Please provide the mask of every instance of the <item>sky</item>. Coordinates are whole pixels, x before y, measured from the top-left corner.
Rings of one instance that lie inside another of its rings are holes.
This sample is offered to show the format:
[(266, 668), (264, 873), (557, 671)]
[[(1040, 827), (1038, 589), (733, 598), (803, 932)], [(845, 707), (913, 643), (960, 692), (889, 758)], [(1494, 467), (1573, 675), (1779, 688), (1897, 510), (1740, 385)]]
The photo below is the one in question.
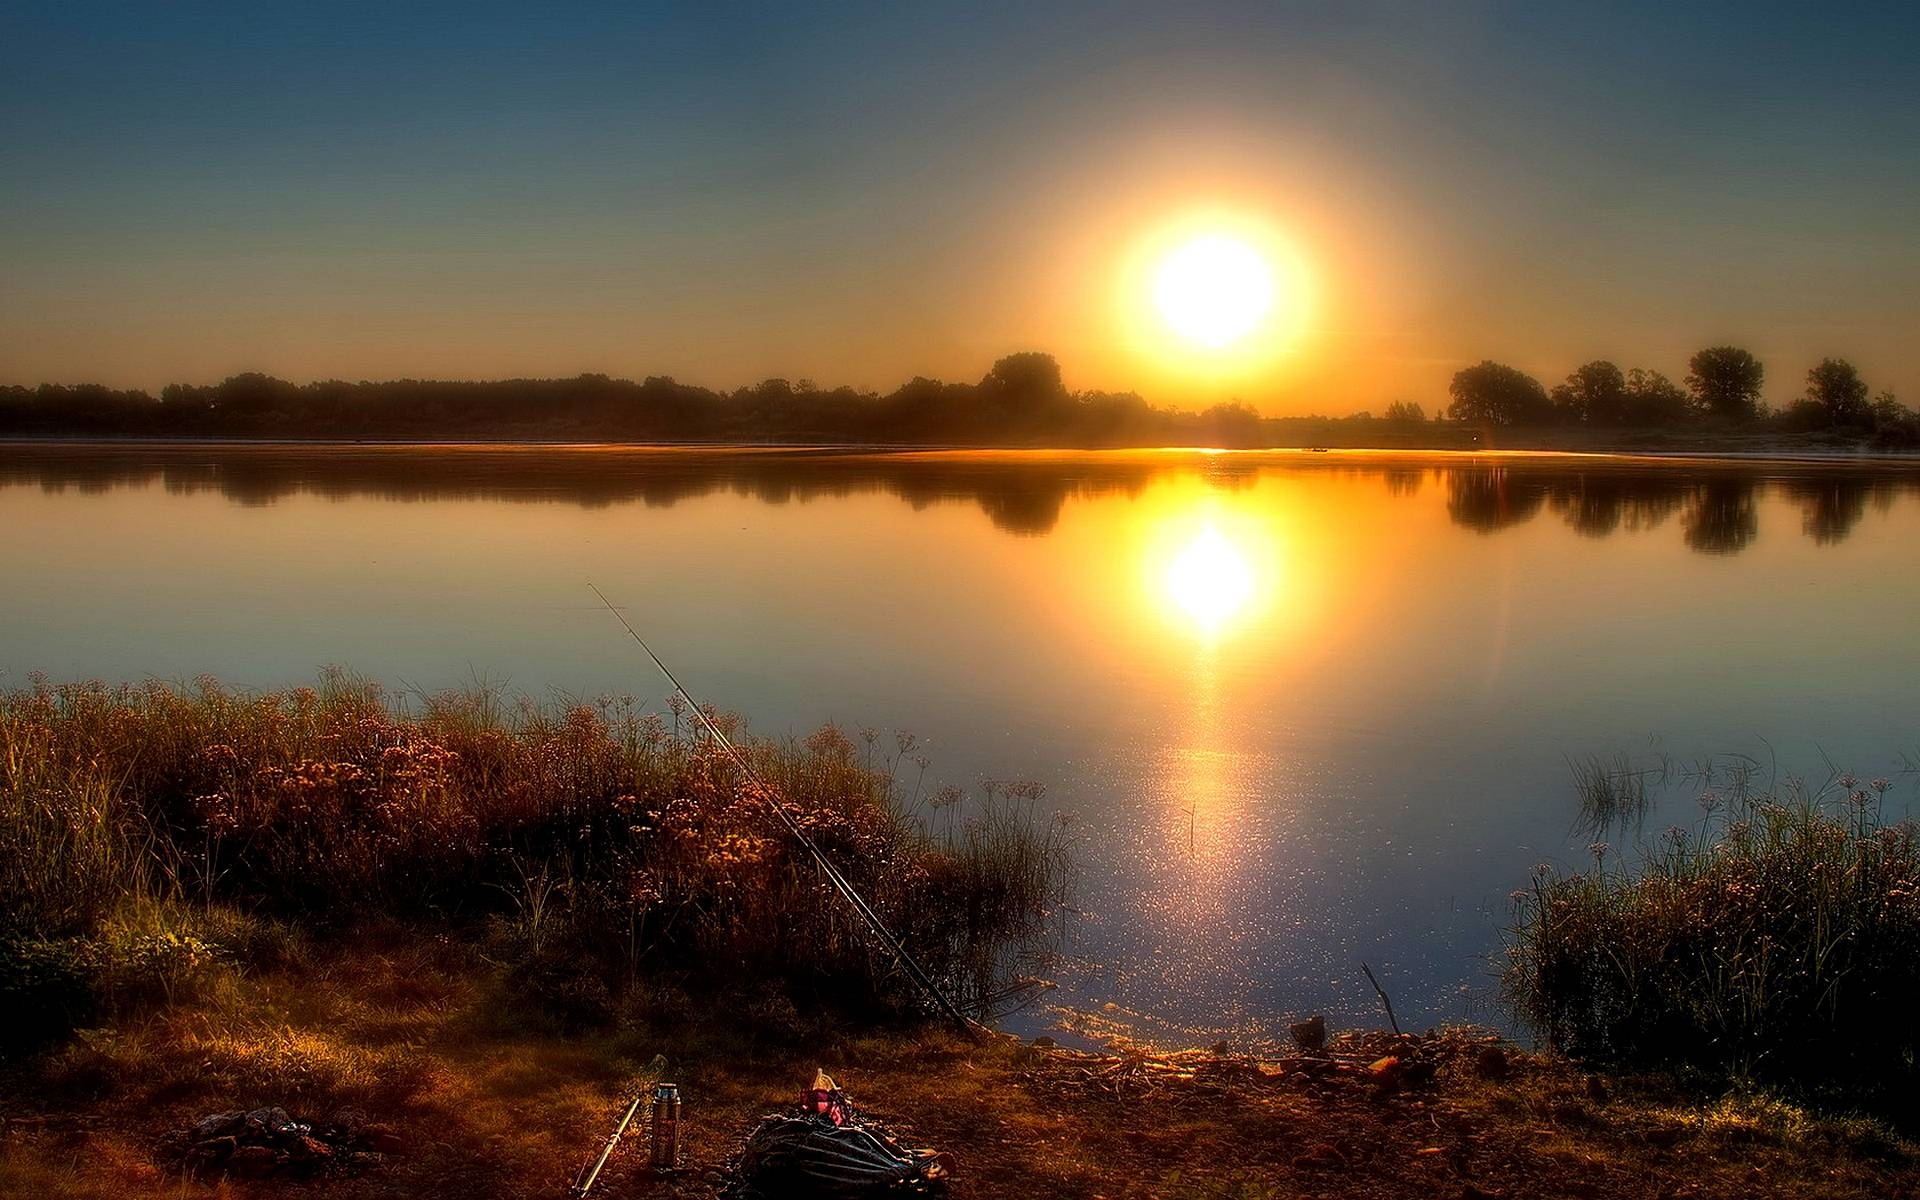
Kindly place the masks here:
[[(1240, 399), (1273, 414), (1441, 405), (1454, 370), (1493, 357), (1553, 383), (1594, 357), (1682, 376), (1692, 350), (1731, 341), (1767, 364), (1767, 400), (1788, 402), (1822, 356), (1849, 358), (1873, 386), (1920, 403), (1920, 5), (957, 5), (17, 4), (0, 6), (0, 382), (98, 382), (151, 389), (257, 369), (295, 380), (657, 374), (726, 389), (774, 376), (887, 390), (916, 375), (972, 381), (1006, 352), (1051, 351), (1074, 389), (1132, 390), (1180, 407)], [(1282, 306), (1267, 328), (1224, 353), (1184, 343), (1151, 313), (1153, 265), (1185, 237), (1218, 229), (1258, 246), (1281, 280)]]

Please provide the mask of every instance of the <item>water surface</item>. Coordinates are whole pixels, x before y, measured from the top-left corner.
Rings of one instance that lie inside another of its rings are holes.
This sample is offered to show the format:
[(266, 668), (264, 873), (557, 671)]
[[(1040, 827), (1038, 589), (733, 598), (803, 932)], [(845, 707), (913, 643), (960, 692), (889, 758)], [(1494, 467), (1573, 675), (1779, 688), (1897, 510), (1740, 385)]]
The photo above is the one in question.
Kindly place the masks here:
[[(584, 586), (590, 579), (618, 601), (696, 693), (744, 713), (760, 733), (803, 733), (825, 720), (876, 731), (876, 753), (897, 755), (901, 731), (918, 738), (900, 766), (921, 787), (1031, 778), (1075, 821), (1081, 875), (1061, 998), (1204, 1037), (1254, 1035), (1292, 1013), (1377, 1021), (1363, 960), (1390, 989), (1404, 1024), (1498, 1017), (1488, 1003), (1510, 894), (1539, 862), (1579, 865), (1593, 834), (1577, 827), (1568, 762), (1596, 752), (1677, 763), (1741, 753), (1768, 770), (1893, 776), (1901, 809), (1915, 791), (1901, 756), (1920, 751), (1912, 702), (1920, 659), (1912, 599), (1920, 574), (1920, 473), (1889, 465), (1355, 453), (853, 453), (522, 447), (74, 447), (0, 446), (0, 681), (215, 677), (259, 688), (310, 682), (326, 663), (425, 691), (483, 680), (539, 696), (664, 695), (664, 686)], [(1683, 777), (1646, 828), (1699, 820)]]

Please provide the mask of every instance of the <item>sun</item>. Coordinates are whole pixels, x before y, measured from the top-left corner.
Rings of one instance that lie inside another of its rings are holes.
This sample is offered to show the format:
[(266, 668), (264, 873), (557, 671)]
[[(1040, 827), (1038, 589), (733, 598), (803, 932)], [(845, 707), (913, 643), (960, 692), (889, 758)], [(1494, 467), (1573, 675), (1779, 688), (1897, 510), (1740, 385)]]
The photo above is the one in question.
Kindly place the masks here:
[(1154, 304), (1170, 329), (1184, 337), (1213, 349), (1223, 348), (1246, 337), (1260, 326), (1274, 306), (1274, 273), (1261, 253), (1248, 243), (1224, 234), (1204, 234), (1180, 244), (1161, 260), (1154, 283)]

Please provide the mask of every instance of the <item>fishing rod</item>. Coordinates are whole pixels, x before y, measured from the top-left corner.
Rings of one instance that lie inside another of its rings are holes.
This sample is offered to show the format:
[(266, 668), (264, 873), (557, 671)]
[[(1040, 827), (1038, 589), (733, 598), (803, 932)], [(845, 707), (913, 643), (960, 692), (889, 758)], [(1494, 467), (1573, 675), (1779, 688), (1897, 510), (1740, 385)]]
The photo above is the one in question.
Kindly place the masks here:
[(908, 952), (898, 938), (780, 802), (776, 794), (695, 699), (625, 617), (591, 581), (587, 586), (616, 618), (667, 679), (676, 693), (687, 703), (712, 739), (724, 749), (738, 769), (753, 783), (770, 808), (819, 869), (922, 990), (926, 992), (968, 1037), (978, 1037), (977, 1023), (969, 1020)]
[(576, 1199), (583, 1198), (596, 1181), (623, 1134), (646, 1098), (646, 1091), (643, 1087), (635, 1094), (631, 1103), (613, 1132), (606, 1141), (597, 1159), (582, 1171), (570, 1188), (568, 1194)]
[(632, 1101), (612, 1133), (606, 1140), (597, 1158), (583, 1167), (568, 1190), (568, 1195), (575, 1200), (582, 1200), (594, 1185), (626, 1130), (647, 1098), (651, 1086), (664, 1076), (667, 1068), (667, 1060), (663, 1054), (657, 1054), (633, 1080), (634, 1094)]

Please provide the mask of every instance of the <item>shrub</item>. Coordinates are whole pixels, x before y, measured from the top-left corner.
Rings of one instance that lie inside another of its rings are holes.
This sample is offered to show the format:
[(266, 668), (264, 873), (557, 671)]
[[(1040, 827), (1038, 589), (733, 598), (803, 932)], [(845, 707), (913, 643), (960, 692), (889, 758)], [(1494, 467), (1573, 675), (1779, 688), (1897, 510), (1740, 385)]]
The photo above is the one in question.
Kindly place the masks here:
[(1883, 779), (1863, 788), (1842, 776), (1842, 795), (1704, 796), (1710, 814), (1697, 834), (1673, 828), (1635, 871), (1613, 864), (1598, 844), (1593, 869), (1566, 876), (1542, 867), (1529, 889), (1515, 894), (1518, 911), (1505, 978), (1506, 994), (1517, 1015), (1559, 1048), (1579, 1058), (1650, 1067), (1686, 1066), (1761, 1081), (1853, 1090), (1887, 1099), (1915, 1083), (1920, 1031), (1910, 1016), (1920, 994), (1920, 852), (1911, 823), (1882, 820)]
[[(588, 978), (632, 979), (639, 962), (719, 988), (774, 979), (798, 999), (895, 1009), (912, 991), (774, 816), (775, 805), (805, 829), (936, 975), (977, 1000), (995, 993), (989, 974), (1008, 967), (1040, 932), (1063, 883), (1064, 855), (1059, 827), (1037, 820), (1028, 795), (992, 790), (981, 809), (935, 837), (896, 794), (889, 761), (830, 727), (797, 745), (738, 738), (769, 789), (755, 787), (682, 710), (644, 715), (629, 698), (552, 709), (481, 692), (433, 696), (413, 712), (372, 685), (335, 672), (317, 688), (249, 696), (201, 679), (194, 687), (73, 685), (0, 692), (0, 893), (24, 898), (5, 918), (22, 937), (99, 936), (116, 908), (147, 898), (255, 913), (299, 926), (332, 927), (372, 917), (448, 922), (502, 918), (513, 933), (524, 987), (586, 1017), (601, 1004)], [(116, 975), (163, 994), (178, 981), (168, 972), (233, 932), (151, 929), (166, 945), (127, 942)], [(582, 973), (578, 989), (553, 977), (554, 938)], [(738, 732), (738, 719), (712, 713), (719, 725)]]

